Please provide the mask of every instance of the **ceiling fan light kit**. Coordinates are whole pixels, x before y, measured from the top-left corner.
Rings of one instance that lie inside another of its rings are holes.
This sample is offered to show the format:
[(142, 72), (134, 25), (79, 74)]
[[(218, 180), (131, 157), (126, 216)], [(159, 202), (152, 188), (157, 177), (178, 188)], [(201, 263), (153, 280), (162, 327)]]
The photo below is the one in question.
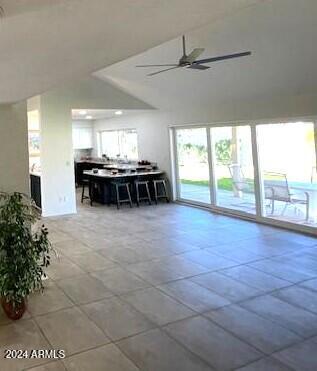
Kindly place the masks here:
[(142, 68), (155, 67), (169, 67), (149, 74), (146, 76), (152, 76), (171, 70), (181, 68), (187, 68), (197, 70), (206, 70), (211, 67), (204, 64), (210, 63), (248, 56), (252, 54), (250, 51), (220, 56), (202, 59), (198, 59), (200, 55), (204, 52), (205, 48), (195, 48), (188, 56), (186, 53), (186, 43), (185, 36), (182, 37), (183, 54), (178, 63), (174, 64), (161, 64), (139, 65), (135, 66)]

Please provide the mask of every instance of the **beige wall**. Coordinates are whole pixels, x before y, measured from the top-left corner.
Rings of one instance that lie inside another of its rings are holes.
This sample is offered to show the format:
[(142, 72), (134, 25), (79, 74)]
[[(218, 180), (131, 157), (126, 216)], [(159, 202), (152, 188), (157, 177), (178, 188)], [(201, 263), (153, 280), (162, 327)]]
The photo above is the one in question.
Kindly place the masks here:
[(0, 191), (12, 192), (16, 191), (29, 194), (29, 176), (27, 128), (27, 110), (25, 102), (13, 105), (0, 105)]

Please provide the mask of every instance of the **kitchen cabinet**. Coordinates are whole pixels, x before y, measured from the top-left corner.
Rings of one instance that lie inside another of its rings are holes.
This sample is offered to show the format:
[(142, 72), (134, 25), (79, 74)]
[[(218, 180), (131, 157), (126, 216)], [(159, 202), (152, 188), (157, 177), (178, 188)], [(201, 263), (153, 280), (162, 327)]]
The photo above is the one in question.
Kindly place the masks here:
[(36, 174), (30, 174), (30, 183), (31, 197), (35, 202), (36, 205), (40, 208), (42, 207), (41, 202), (41, 179), (40, 175)]
[(92, 148), (93, 146), (93, 132), (92, 128), (86, 127), (88, 128), (83, 127), (81, 128), (73, 128), (73, 148), (76, 149), (85, 149)]

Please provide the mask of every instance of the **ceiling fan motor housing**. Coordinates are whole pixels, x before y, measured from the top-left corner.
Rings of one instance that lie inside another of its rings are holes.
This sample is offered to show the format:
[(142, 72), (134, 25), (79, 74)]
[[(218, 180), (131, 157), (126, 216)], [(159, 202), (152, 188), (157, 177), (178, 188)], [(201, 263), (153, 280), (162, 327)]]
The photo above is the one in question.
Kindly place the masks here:
[(179, 61), (179, 66), (189, 66), (191, 63), (188, 61), (187, 56), (188, 55), (183, 55), (181, 59)]

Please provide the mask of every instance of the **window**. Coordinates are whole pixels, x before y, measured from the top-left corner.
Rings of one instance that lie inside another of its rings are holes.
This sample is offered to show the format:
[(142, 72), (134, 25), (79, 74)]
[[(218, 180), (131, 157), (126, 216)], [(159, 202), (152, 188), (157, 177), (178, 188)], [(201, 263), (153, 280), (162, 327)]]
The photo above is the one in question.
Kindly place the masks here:
[(254, 187), (254, 173), (251, 134), (251, 129), (249, 125), (244, 126), (227, 126), (211, 128), (212, 150), (212, 154), (214, 161), (214, 169), (215, 185), (214, 189), (216, 206), (243, 211), (247, 213), (255, 214), (256, 210)]
[(28, 112), (28, 135), (29, 157), (29, 167), (31, 171), (40, 171), (40, 127), (39, 112), (36, 110)]
[(317, 228), (317, 173), (316, 169), (317, 131), (317, 122), (305, 121), (301, 122), (291, 121), (282, 123), (242, 123), (238, 125), (223, 124), (218, 126), (206, 125), (188, 128), (184, 127), (177, 127), (172, 129), (174, 135), (173, 142), (175, 161), (175, 175), (177, 198), (194, 203), (203, 204), (216, 211), (229, 212), (236, 215), (240, 215), (278, 225), (282, 225), (303, 231), (309, 231), (313, 228)]
[(106, 156), (110, 158), (118, 158), (134, 160), (138, 159), (138, 152), (137, 133), (136, 129), (126, 129), (124, 130), (117, 130), (105, 131), (101, 132), (100, 139), (100, 144), (101, 154)]
[(263, 184), (263, 201), (264, 206), (263, 211), (264, 216), (274, 219), (289, 222), (317, 226), (316, 188), (316, 161), (314, 127), (314, 123), (304, 122), (299, 122), (295, 123), (287, 123), (259, 125), (257, 129), (261, 176)]
[(180, 181), (179, 186), (180, 198), (205, 203), (210, 203), (209, 178), (209, 168), (207, 146), (207, 133), (206, 128), (192, 128), (190, 129), (181, 129), (177, 130), (176, 143), (177, 141), (178, 173)]

